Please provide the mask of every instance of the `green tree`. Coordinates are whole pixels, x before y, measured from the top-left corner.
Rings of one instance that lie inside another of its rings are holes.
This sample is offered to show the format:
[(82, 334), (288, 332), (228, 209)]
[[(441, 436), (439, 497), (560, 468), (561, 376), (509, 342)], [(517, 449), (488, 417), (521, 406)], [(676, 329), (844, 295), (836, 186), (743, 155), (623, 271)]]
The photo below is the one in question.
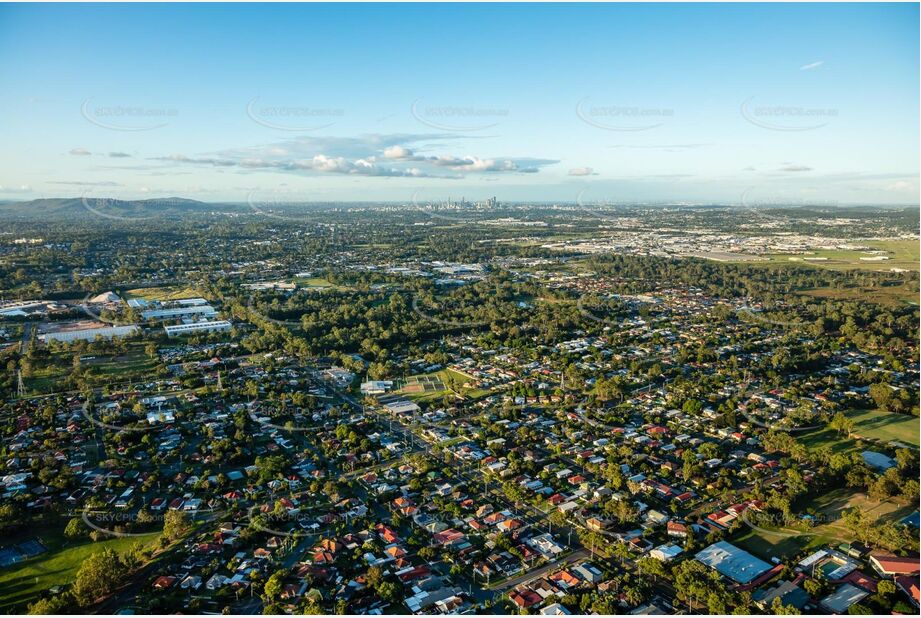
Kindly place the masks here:
[(65, 528), (64, 533), (66, 539), (73, 540), (85, 537), (88, 531), (86, 526), (80, 518), (71, 518)]
[(73, 599), (69, 593), (64, 593), (40, 599), (30, 605), (27, 610), (27, 614), (34, 615), (66, 614), (71, 613), (72, 608)]
[(191, 525), (190, 519), (187, 513), (180, 511), (167, 511), (164, 520), (164, 525), (162, 535), (165, 539), (171, 542), (181, 538), (189, 529)]
[(263, 589), (264, 598), (270, 601), (278, 600), (283, 590), (285, 573), (282, 571), (276, 571), (266, 582)]
[(84, 560), (76, 575), (72, 590), (76, 601), (81, 608), (88, 608), (101, 598), (106, 596), (115, 590), (122, 581), (123, 576), (127, 575), (125, 567), (117, 553), (109, 547), (92, 554)]
[(794, 606), (788, 605), (784, 605), (780, 597), (775, 597), (771, 605), (771, 613), (775, 615), (800, 615), (802, 612)]
[(652, 576), (654, 582), (658, 580), (659, 577), (667, 577), (667, 571), (663, 562), (654, 558), (644, 557), (637, 560), (637, 567), (640, 572), (646, 575)]

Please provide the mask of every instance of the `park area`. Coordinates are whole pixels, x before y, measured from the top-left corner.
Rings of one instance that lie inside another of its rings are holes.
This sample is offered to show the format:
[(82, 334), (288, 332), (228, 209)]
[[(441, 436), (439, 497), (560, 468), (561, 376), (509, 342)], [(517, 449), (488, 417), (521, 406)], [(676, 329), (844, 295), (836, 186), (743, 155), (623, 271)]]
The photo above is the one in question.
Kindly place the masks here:
[(465, 399), (477, 399), (488, 395), (490, 391), (466, 385), (476, 381), (473, 377), (452, 369), (444, 369), (434, 373), (408, 377), (404, 380), (398, 392), (406, 396), (417, 403), (423, 403), (435, 401), (443, 398), (446, 392), (451, 392)]
[[(20, 546), (24, 544), (14, 539), (5, 539), (0, 555), (17, 558), (13, 563), (0, 565), (0, 613), (11, 613), (24, 612), (27, 606), (53, 587), (72, 582), (83, 561), (92, 554), (105, 548), (109, 548), (121, 553), (125, 552), (136, 544), (149, 545), (159, 537), (159, 531), (147, 535), (112, 538), (95, 542), (90, 541), (68, 542), (60, 533), (44, 535), (39, 539), (32, 539), (27, 542), (27, 548), (37, 553), (31, 556), (21, 554)], [(47, 550), (38, 552), (39, 546)]]
[(796, 437), (811, 450), (826, 447), (837, 453), (850, 453), (880, 446), (891, 447), (903, 446), (917, 449), (920, 443), (919, 436), (921, 429), (921, 421), (916, 417), (904, 414), (887, 412), (880, 410), (859, 410), (855, 409), (844, 412), (854, 423), (851, 437), (847, 438), (828, 427), (815, 431), (802, 434)]
[[(788, 559), (805, 550), (815, 550), (828, 545), (834, 546), (852, 541), (853, 537), (842, 520), (844, 511), (854, 508), (860, 508), (871, 517), (883, 521), (898, 521), (918, 510), (916, 505), (893, 499), (878, 501), (870, 499), (865, 493), (843, 488), (820, 495), (806, 497), (800, 509), (809, 506), (809, 515), (814, 517), (814, 526), (802, 530), (784, 527), (757, 525), (757, 527), (743, 524), (745, 532), (732, 542), (766, 560), (774, 557)], [(794, 507), (793, 512), (803, 512)]]
[[(143, 379), (156, 369), (160, 359), (155, 355), (149, 355), (144, 342), (138, 341), (122, 342), (123, 352), (119, 354), (106, 354), (89, 352), (81, 357), (81, 367), (86, 370), (86, 378), (90, 384), (100, 386), (111, 385), (115, 379), (120, 383), (125, 383)], [(23, 379), (28, 393), (38, 395), (61, 391), (60, 382), (73, 372), (73, 353), (69, 350), (60, 350), (51, 353), (42, 363), (36, 363)]]

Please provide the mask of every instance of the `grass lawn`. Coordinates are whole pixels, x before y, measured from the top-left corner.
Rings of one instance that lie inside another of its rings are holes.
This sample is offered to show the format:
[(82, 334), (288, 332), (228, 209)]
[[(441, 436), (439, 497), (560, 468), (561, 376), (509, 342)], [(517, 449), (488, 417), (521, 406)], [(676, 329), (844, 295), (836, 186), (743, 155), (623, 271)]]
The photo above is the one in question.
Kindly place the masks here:
[(119, 295), (126, 300), (135, 299), (141, 299), (151, 301), (168, 301), (187, 298), (194, 298), (202, 296), (197, 289), (191, 286), (165, 286), (163, 287), (139, 288), (128, 290), (123, 290)]
[[(802, 500), (796, 506), (800, 508), (810, 507), (827, 516), (839, 515), (843, 510), (858, 507), (874, 516), (889, 520), (898, 520), (916, 510), (915, 506), (902, 504), (894, 500), (877, 501), (872, 499), (865, 493), (848, 488), (840, 488), (814, 497), (810, 497)], [(835, 524), (835, 517), (828, 517), (830, 523)]]
[[(124, 355), (87, 354), (95, 357), (81, 362), (82, 366), (88, 371), (91, 384), (101, 386), (112, 383), (114, 377), (120, 382), (144, 379), (151, 374), (158, 364), (158, 358), (146, 355), (144, 342), (133, 342), (128, 345), (127, 351)], [(68, 352), (58, 352), (52, 356), (48, 363), (34, 368), (31, 376), (24, 378), (24, 382), (28, 391), (34, 394), (45, 394), (62, 390), (64, 386), (60, 382), (72, 372), (72, 354)]]
[(301, 277), (294, 279), (294, 282), (303, 287), (312, 287), (316, 288), (321, 287), (334, 287), (326, 278), (315, 277), (305, 278)]
[(858, 445), (858, 438), (863, 438), (869, 441), (877, 440), (887, 444), (896, 441), (917, 447), (921, 444), (919, 437), (921, 430), (921, 423), (918, 418), (907, 415), (874, 410), (849, 410), (844, 413), (854, 421), (854, 436), (849, 439), (828, 428), (802, 434), (796, 437), (810, 449), (814, 450), (823, 446), (829, 446), (833, 452), (849, 453), (858, 450), (872, 449), (874, 445), (868, 441), (862, 446)]
[(796, 435), (797, 440), (801, 442), (810, 450), (816, 450), (823, 447), (829, 447), (833, 453), (838, 453), (847, 454), (859, 450), (864, 450), (858, 445), (856, 440), (845, 438), (835, 431), (828, 428), (824, 428), (819, 430), (801, 433)]
[(476, 381), (473, 377), (451, 369), (445, 369), (440, 371), (436, 374), (448, 388), (468, 399), (478, 399), (489, 395), (491, 391), (487, 389), (474, 388), (470, 388), (463, 386), (465, 382)]
[(110, 376), (115, 376), (123, 380), (132, 379), (132, 377), (141, 377), (150, 375), (158, 363), (158, 358), (147, 356), (142, 346), (135, 346), (122, 356), (99, 356), (95, 359), (84, 362), (85, 366), (90, 369), (94, 378)]
[[(883, 240), (881, 241), (853, 241), (855, 245), (865, 246), (877, 251), (886, 251), (889, 259), (880, 261), (864, 261), (859, 258), (874, 256), (862, 250), (843, 250), (837, 249), (829, 250), (817, 249), (806, 255), (772, 254), (770, 263), (780, 263), (784, 262), (800, 266), (812, 266), (818, 268), (827, 268), (837, 270), (857, 269), (868, 270), (883, 270), (887, 271), (891, 268), (897, 268), (919, 272), (919, 242), (915, 240)], [(827, 258), (819, 262), (803, 261), (803, 257)], [(791, 261), (790, 257), (797, 258)]]
[(83, 561), (90, 555), (105, 548), (110, 548), (123, 553), (138, 543), (153, 544), (159, 536), (159, 531), (142, 536), (113, 538), (96, 542), (87, 542), (76, 545), (64, 546), (62, 537), (42, 539), (49, 551), (31, 559), (0, 570), (0, 612), (8, 613), (14, 610), (24, 610), (28, 604), (34, 601), (52, 586), (71, 583)]
[(793, 556), (804, 550), (818, 548), (834, 540), (829, 537), (820, 535), (812, 536), (803, 535), (795, 536), (780, 532), (773, 534), (748, 528), (744, 528), (748, 532), (730, 542), (765, 560), (775, 557), (782, 559), (789, 556)]
[(742, 536), (736, 538), (732, 542), (762, 558), (769, 559), (775, 556), (782, 559), (793, 556), (804, 550), (814, 550), (830, 544), (835, 545), (853, 540), (851, 534), (841, 520), (843, 511), (853, 508), (860, 508), (874, 517), (887, 521), (898, 521), (916, 510), (916, 505), (900, 503), (894, 500), (878, 501), (871, 500), (865, 493), (846, 488), (841, 488), (818, 495), (802, 498), (794, 505), (793, 512), (802, 513), (809, 510), (814, 512), (820, 523), (812, 528), (798, 533), (791, 529), (781, 530), (771, 527), (764, 527), (760, 530), (747, 527)]
[(854, 421), (854, 433), (862, 437), (886, 442), (897, 441), (918, 447), (921, 443), (919, 436), (921, 429), (921, 422), (919, 418), (903, 414), (893, 413), (877, 410), (855, 410), (847, 412), (847, 416)]

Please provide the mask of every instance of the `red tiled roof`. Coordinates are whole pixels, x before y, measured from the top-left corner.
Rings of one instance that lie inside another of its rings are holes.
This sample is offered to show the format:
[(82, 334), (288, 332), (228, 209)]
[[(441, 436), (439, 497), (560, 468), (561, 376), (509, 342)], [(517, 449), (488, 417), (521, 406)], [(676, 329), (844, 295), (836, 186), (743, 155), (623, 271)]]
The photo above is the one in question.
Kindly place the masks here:
[(543, 599), (540, 595), (533, 591), (528, 589), (522, 590), (515, 590), (509, 593), (509, 598), (517, 605), (522, 608), (529, 608), (541, 603)]

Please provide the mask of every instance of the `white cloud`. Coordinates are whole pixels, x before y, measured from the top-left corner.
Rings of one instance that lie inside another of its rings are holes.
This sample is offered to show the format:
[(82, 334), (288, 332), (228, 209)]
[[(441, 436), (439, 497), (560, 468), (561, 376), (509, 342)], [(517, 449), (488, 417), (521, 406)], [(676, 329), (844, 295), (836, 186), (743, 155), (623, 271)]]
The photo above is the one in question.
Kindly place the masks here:
[(915, 187), (913, 182), (902, 180), (900, 180), (893, 183), (886, 187), (887, 191), (902, 192), (912, 192), (916, 191)]
[(92, 155), (90, 151), (84, 148), (74, 148), (69, 151), (69, 154), (75, 156), (87, 156)]
[(824, 60), (819, 60), (802, 66), (801, 65), (800, 70), (812, 70), (818, 68), (824, 64)]
[(49, 184), (73, 186), (92, 187), (118, 187), (122, 186), (121, 184), (113, 181), (101, 181), (97, 182), (87, 181), (49, 181)]
[[(462, 178), (463, 174), (502, 173), (537, 173), (543, 166), (557, 164), (558, 160), (530, 158), (487, 158), (475, 156), (435, 155), (418, 154), (412, 144), (421, 144), (420, 148), (429, 150), (437, 146), (430, 141), (458, 139), (463, 136), (432, 134), (393, 134), (389, 135), (368, 135), (351, 138), (304, 136), (281, 143), (246, 149), (227, 150), (203, 156), (189, 156), (178, 154), (153, 159), (168, 163), (209, 165), (223, 167), (236, 167), (242, 170), (274, 170), (284, 172), (311, 172), (319, 174), (343, 174), (360, 176), (403, 177)], [(439, 167), (456, 173), (447, 175), (438, 171)], [(385, 166), (384, 161), (393, 162)]]
[(408, 159), (414, 156), (412, 150), (403, 146), (397, 145), (384, 148), (384, 157), (390, 159)]
[(591, 167), (577, 167), (569, 170), (568, 175), (571, 176), (585, 176), (598, 175)]

